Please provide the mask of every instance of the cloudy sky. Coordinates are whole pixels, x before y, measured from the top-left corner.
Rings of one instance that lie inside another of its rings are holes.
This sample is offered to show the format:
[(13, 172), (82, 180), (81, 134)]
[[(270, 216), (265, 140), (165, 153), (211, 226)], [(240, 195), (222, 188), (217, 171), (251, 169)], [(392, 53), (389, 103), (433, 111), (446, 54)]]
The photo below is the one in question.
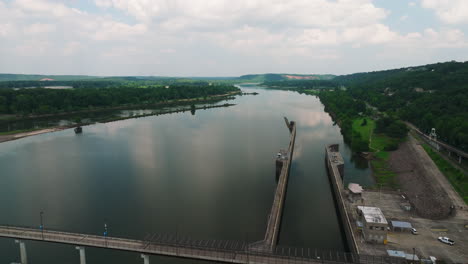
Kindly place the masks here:
[(243, 0), (0, 0), (0, 73), (11, 73), (114, 75), (203, 76), (235, 76), (251, 73), (326, 73), (341, 74), (385, 69), (453, 60), (462, 61), (468, 60), (468, 0)]

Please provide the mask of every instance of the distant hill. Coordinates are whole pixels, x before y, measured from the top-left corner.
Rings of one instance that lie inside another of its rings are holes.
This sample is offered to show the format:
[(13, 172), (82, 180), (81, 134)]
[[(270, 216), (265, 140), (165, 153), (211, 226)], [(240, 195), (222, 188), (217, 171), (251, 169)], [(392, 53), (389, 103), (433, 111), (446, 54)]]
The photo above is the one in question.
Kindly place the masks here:
[(408, 67), (397, 69), (369, 72), (351, 74), (347, 75), (338, 76), (332, 81), (348, 86), (364, 86), (368, 89), (373, 90), (383, 90), (387, 89), (400, 90), (410, 90), (420, 88), (427, 90), (442, 90), (451, 89), (456, 87), (465, 86), (468, 80), (468, 62), (458, 62), (452, 61), (450, 62), (438, 63), (419, 66)]
[(239, 80), (243, 81), (258, 82), (275, 81), (300, 80), (330, 80), (334, 78), (336, 76), (330, 74), (326, 75), (310, 74), (311, 75), (291, 74), (276, 74), (269, 73), (265, 74), (255, 74), (243, 75), (237, 78)]
[(50, 79), (58, 81), (65, 81), (80, 80), (95, 79), (100, 77), (81, 75), (46, 75), (24, 74), (4, 74), (0, 73), (0, 81), (38, 81), (44, 79)]
[(255, 74), (243, 75), (239, 77), (172, 77), (150, 76), (108, 76), (102, 77), (98, 76), (76, 75), (50, 75), (28, 74), (4, 74), (0, 73), (0, 81), (56, 81), (74, 81), (91, 80), (96, 81), (100, 80), (105, 81), (138, 81), (145, 80), (149, 81), (170, 80), (168, 79), (177, 80), (213, 81), (215, 82), (219, 81), (234, 82), (259, 82), (270, 81), (293, 80), (330, 80), (334, 78), (334, 75), (312, 75), (290, 74), (274, 74), (270, 73), (266, 74)]

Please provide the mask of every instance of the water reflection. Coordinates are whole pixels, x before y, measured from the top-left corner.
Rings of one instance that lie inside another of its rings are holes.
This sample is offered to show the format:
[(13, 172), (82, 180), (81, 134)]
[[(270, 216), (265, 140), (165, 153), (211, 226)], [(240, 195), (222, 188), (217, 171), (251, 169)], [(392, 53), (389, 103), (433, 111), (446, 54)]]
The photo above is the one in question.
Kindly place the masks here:
[[(324, 165), (324, 148), (326, 144), (343, 142), (339, 131), (317, 98), (286, 91), (261, 90), (252, 87), (244, 89), (248, 92), (258, 91), (258, 96), (239, 96), (234, 107), (199, 110), (193, 115), (189, 112), (127, 120), (84, 127), (83, 135), (75, 135), (71, 129), (0, 144), (0, 166), (2, 170), (0, 200), (1, 223), (37, 226), (39, 210), (44, 210), (48, 226), (57, 228), (101, 234), (104, 219), (109, 224), (111, 235), (143, 239), (148, 233), (159, 232), (179, 233), (202, 239), (210, 238), (243, 241), (262, 240), (275, 189), (275, 155), (279, 149), (286, 148), (289, 142), (289, 132), (285, 126), (283, 116), (296, 121), (298, 132), (279, 244), (301, 247), (313, 247), (343, 250), (343, 242)], [(72, 247), (31, 243), (28, 249), (33, 263), (49, 263), (51, 258), (62, 263), (76, 262), (77, 256)], [(91, 250), (87, 252), (89, 263), (133, 263), (140, 260), (136, 254)], [(357, 164), (346, 147), (341, 147), (346, 163), (346, 174), (358, 181), (364, 181), (369, 170), (351, 164)], [(11, 240), (0, 239), (0, 263), (8, 263), (17, 259), (17, 251), (11, 251)], [(189, 261), (174, 259), (164, 259), (165, 263), (186, 263)]]

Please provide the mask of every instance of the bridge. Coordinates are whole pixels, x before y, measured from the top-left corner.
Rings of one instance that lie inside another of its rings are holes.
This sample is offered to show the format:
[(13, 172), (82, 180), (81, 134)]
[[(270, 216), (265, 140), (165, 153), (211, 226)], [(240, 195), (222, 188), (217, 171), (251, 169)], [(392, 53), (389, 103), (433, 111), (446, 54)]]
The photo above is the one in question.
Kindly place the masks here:
[(322, 251), (300, 248), (276, 247), (270, 252), (251, 251), (248, 244), (234, 241), (200, 240), (196, 240), (184, 237), (177, 237), (166, 234), (154, 234), (148, 239), (140, 240), (114, 237), (110, 237), (79, 233), (66, 232), (24, 227), (0, 226), (0, 237), (13, 238), (20, 244), (21, 252), (21, 264), (27, 264), (26, 248), (24, 240), (30, 240), (75, 245), (79, 252), (81, 264), (85, 264), (85, 247), (103, 248), (140, 253), (145, 264), (149, 264), (149, 255), (159, 255), (227, 263), (239, 263), (246, 264), (250, 263), (261, 264), (273, 263), (282, 264), (341, 263), (352, 263), (361, 264), (382, 263), (397, 264), (404, 263), (402, 259), (387, 257), (361, 255), (350, 253), (326, 251)]

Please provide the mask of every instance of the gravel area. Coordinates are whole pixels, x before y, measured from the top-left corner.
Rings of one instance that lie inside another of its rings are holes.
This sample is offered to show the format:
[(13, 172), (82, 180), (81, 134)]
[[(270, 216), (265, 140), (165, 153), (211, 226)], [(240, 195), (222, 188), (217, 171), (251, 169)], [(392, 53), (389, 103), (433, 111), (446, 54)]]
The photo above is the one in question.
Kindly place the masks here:
[(397, 173), (397, 181), (403, 193), (406, 194), (407, 198), (414, 208), (418, 216), (430, 219), (445, 219), (455, 215), (456, 210), (464, 206), (458, 203), (455, 198), (458, 194), (453, 189), (446, 179), (419, 143), (409, 134), (408, 140), (401, 144), (397, 151), (391, 152), (389, 160), (390, 169)]

